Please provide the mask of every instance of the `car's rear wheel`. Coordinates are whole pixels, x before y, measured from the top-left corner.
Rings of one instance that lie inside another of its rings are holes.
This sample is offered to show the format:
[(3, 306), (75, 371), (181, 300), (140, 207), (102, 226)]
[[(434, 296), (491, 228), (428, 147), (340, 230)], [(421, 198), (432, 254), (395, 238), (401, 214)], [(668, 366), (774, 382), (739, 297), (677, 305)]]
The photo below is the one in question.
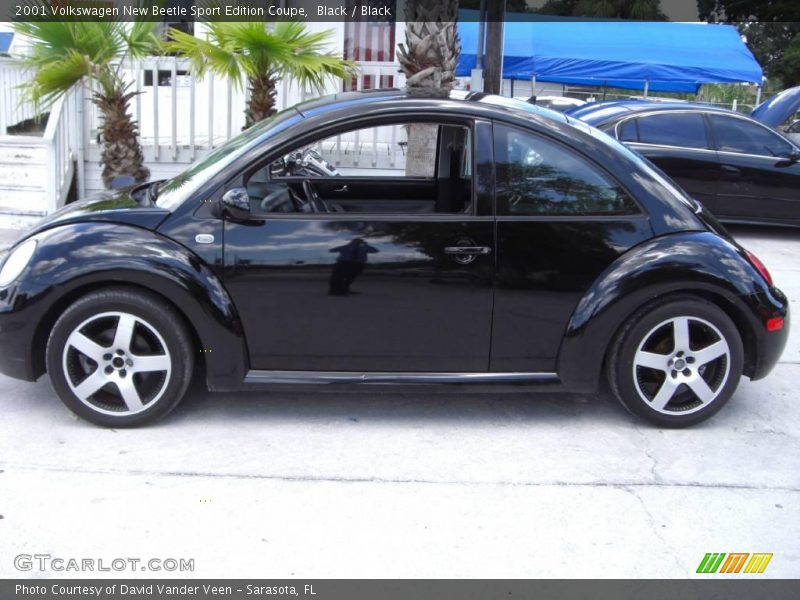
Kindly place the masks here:
[(729, 400), (739, 383), (743, 366), (743, 347), (740, 334), (729, 316), (713, 303), (694, 297), (673, 297), (651, 304), (636, 313), (618, 335), (612, 347), (608, 362), (608, 374), (612, 390), (621, 403), (634, 414), (664, 427), (681, 427), (696, 424), (712, 416)]
[(113, 288), (90, 293), (72, 304), (55, 323), (48, 341), (46, 355), (47, 367), (53, 387), (66, 406), (79, 416), (98, 425), (113, 427), (131, 427), (145, 424), (161, 418), (176, 406), (184, 394), (190, 380), (194, 362), (190, 337), (179, 314), (161, 299), (150, 293), (127, 288)]

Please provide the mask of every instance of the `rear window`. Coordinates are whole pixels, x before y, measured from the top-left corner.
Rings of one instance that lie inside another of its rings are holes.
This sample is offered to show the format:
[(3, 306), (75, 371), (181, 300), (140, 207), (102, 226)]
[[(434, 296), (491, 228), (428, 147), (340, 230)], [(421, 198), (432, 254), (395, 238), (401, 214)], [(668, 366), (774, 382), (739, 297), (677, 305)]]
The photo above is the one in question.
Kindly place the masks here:
[(638, 213), (637, 206), (624, 190), (596, 167), (581, 156), (562, 146), (530, 132), (496, 123), (494, 127), (495, 139), (497, 211), (502, 215), (624, 215)]
[(638, 118), (638, 141), (642, 143), (702, 149), (710, 148), (703, 115), (695, 113), (684, 113), (680, 114), (658, 114)]

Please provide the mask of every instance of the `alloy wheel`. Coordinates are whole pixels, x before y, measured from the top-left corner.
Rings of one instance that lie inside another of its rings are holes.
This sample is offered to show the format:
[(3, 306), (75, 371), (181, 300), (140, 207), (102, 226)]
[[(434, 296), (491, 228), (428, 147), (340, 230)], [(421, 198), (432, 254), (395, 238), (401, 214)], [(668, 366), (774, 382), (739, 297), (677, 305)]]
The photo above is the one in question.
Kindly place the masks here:
[(72, 330), (64, 345), (62, 356), (63, 370), (67, 384), (74, 395), (91, 409), (104, 414), (117, 416), (137, 414), (151, 407), (161, 399), (169, 383), (172, 369), (172, 360), (165, 341), (156, 328), (144, 319), (128, 312), (106, 312), (90, 317)]
[(633, 359), (633, 378), (637, 391), (646, 404), (662, 414), (673, 415), (677, 413), (688, 414), (701, 410), (719, 397), (729, 376), (731, 361), (731, 350), (724, 336), (716, 326), (706, 320), (691, 316), (680, 316), (663, 321), (647, 333), (638, 347)]

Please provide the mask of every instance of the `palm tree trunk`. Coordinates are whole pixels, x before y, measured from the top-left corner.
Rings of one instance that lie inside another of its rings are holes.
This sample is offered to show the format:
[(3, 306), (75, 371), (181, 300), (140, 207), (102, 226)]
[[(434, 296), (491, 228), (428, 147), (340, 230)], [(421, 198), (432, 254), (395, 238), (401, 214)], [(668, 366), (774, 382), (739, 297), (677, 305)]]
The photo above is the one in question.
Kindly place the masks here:
[(277, 77), (271, 72), (255, 76), (251, 76), (248, 81), (250, 93), (245, 112), (245, 122), (244, 129), (247, 129), (256, 123), (262, 120), (270, 117), (276, 113)]
[(455, 71), (460, 53), (460, 43), (456, 27), (458, 0), (410, 0), (407, 7), (406, 44), (399, 44), (398, 55), (401, 69), (407, 77), (406, 85), (410, 88), (420, 88), (449, 90), (453, 87), (455, 80)]
[[(412, 93), (416, 90), (424, 91), (426, 95), (439, 93), (445, 96), (455, 83), (455, 71), (460, 51), (460, 44), (456, 28), (458, 0), (410, 0), (407, 6), (406, 44), (398, 44), (398, 58), (401, 69), (406, 76), (406, 85)], [(436, 140), (438, 131), (437, 125), (413, 124), (408, 127), (408, 141), (406, 161), (406, 174), (410, 176), (431, 176), (435, 161)]]
[(103, 115), (103, 123), (99, 130), (102, 144), (101, 162), (103, 166), (102, 176), (105, 187), (109, 189), (114, 178), (118, 176), (131, 176), (138, 182), (148, 180), (150, 175), (149, 169), (145, 167), (142, 150), (138, 140), (138, 126), (129, 113), (129, 102), (136, 92), (125, 93), (125, 88), (117, 88), (109, 95), (97, 94), (91, 99)]

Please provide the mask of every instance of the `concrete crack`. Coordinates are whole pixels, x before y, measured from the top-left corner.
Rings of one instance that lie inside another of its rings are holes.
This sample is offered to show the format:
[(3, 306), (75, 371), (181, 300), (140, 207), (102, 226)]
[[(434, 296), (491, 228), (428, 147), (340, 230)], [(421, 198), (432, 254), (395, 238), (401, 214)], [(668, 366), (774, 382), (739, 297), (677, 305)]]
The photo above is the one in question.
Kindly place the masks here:
[(685, 567), (676, 551), (667, 541), (664, 536), (658, 523), (645, 502), (638, 492), (634, 488), (627, 486), (622, 486), (622, 489), (632, 495), (639, 503), (644, 511), (653, 534), (658, 538), (661, 543), (663, 548), (667, 549), (668, 553), (674, 562), (679, 572), (683, 572), (685, 577), (690, 574), (686, 572)]
[(597, 481), (567, 481), (557, 480), (535, 481), (476, 480), (408, 478), (398, 478), (374, 476), (352, 477), (329, 475), (304, 475), (225, 473), (193, 471), (179, 471), (147, 469), (79, 468), (72, 467), (68, 468), (44, 465), (26, 464), (11, 465), (6, 463), (0, 463), (6, 470), (41, 471), (57, 473), (77, 473), (99, 475), (111, 475), (188, 478), (212, 478), (242, 480), (257, 480), (308, 483), (340, 483), (450, 485), (473, 485), (531, 487), (559, 487), (635, 488), (664, 488), (731, 489), (763, 492), (767, 491), (796, 493), (800, 491), (799, 486), (776, 486), (741, 483), (672, 482), (663, 480), (656, 482), (618, 481), (605, 480)]

